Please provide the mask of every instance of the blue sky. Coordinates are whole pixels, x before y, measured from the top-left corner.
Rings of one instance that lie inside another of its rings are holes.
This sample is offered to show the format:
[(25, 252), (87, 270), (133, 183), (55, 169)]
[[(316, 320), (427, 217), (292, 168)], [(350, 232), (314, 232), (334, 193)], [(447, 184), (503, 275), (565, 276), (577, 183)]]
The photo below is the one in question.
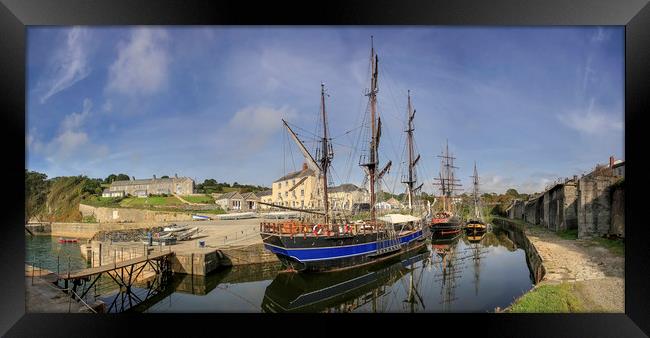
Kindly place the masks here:
[(126, 173), (137, 178), (177, 174), (194, 178), (265, 185), (301, 164), (301, 155), (288, 139), (279, 119), (284, 118), (297, 126), (314, 133), (320, 100), (320, 83), (325, 82), (328, 91), (327, 106), (335, 150), (333, 178), (336, 184), (362, 182), (355, 143), (368, 100), (362, 93), (369, 85), (369, 54), (371, 34), (380, 59), (378, 106), (384, 127), (380, 149), (382, 163), (390, 159), (395, 164), (383, 188), (398, 193), (404, 189), (396, 182), (401, 172), (397, 164), (404, 159), (404, 132), (406, 116), (406, 93), (410, 88), (415, 109), (415, 140), (422, 158), (418, 173), (428, 192), (439, 167), (438, 155), (447, 139), (459, 167), (457, 175), (468, 189), (473, 162), (477, 161), (483, 191), (502, 192), (511, 186), (523, 192), (539, 191), (552, 180), (585, 172), (612, 156), (624, 159), (624, 31), (622, 27), (206, 27), (144, 27), (127, 26), (121, 27), (28, 27), (26, 168), (46, 173), (50, 177), (81, 174), (101, 178), (113, 173)]

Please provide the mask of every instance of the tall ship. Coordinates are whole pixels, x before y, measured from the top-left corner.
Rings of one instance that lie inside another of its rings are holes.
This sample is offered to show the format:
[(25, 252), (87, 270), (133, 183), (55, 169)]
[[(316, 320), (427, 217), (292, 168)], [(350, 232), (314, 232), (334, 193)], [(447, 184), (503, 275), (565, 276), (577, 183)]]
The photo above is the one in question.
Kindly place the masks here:
[(486, 231), (487, 227), (483, 219), (482, 207), (480, 198), (479, 189), (479, 177), (477, 172), (476, 163), (474, 163), (474, 175), (470, 177), (473, 179), (473, 190), (472, 194), (473, 204), (473, 209), (469, 219), (465, 225), (465, 229), (469, 231), (482, 232)]
[(459, 179), (455, 179), (454, 170), (458, 168), (454, 164), (455, 157), (451, 156), (449, 152), (449, 147), (447, 142), (444, 153), (438, 156), (441, 160), (441, 168), (438, 179), (434, 177), (435, 183), (439, 188), (441, 193), (439, 198), (442, 204), (441, 210), (435, 213), (431, 220), (431, 231), (435, 233), (446, 234), (451, 234), (460, 233), (462, 226), (462, 222), (456, 211), (456, 200), (455, 193), (460, 187)]
[(294, 272), (325, 272), (338, 271), (372, 264), (397, 258), (409, 252), (426, 249), (423, 217), (399, 214), (377, 215), (375, 194), (378, 190), (381, 177), (389, 170), (390, 161), (383, 168), (379, 166), (378, 148), (381, 134), (381, 122), (377, 109), (378, 77), (378, 58), (371, 40), (371, 50), (370, 61), (371, 65), (370, 88), (367, 92), (369, 112), (368, 127), (369, 132), (367, 153), (362, 155), (359, 164), (364, 170), (369, 186), (370, 211), (367, 218), (352, 223), (346, 216), (331, 210), (328, 195), (328, 174), (334, 155), (331, 139), (328, 133), (325, 86), (321, 84), (320, 110), (319, 119), (321, 134), (314, 157), (287, 122), (282, 120), (287, 131), (300, 150), (309, 168), (317, 174), (322, 191), (320, 195), (322, 208), (317, 210), (297, 208), (259, 202), (269, 206), (301, 212), (311, 216), (296, 220), (270, 223), (265, 221), (260, 224), (260, 232), (265, 248), (275, 254), (288, 270)]

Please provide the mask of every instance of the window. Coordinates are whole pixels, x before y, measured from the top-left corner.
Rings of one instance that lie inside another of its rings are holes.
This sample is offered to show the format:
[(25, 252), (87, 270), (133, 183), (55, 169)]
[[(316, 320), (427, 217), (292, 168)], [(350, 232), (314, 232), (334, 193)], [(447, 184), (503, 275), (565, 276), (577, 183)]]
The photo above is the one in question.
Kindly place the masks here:
[(288, 192), (285, 192), (285, 197), (288, 197)]
[(302, 188), (301, 193), (301, 194), (299, 195), (304, 196), (304, 188), (303, 190)]

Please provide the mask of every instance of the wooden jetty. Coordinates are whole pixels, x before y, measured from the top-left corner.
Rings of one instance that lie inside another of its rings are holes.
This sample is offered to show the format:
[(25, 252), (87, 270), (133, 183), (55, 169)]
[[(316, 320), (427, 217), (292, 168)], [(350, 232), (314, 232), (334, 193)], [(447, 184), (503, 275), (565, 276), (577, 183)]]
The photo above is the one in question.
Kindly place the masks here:
[[(147, 300), (166, 288), (167, 281), (171, 276), (172, 268), (171, 257), (175, 256), (173, 251), (166, 252), (155, 252), (134, 258), (90, 268), (58, 275), (57, 284), (63, 281), (65, 290), (70, 290), (70, 296), (78, 300), (83, 300), (98, 282), (102, 276), (109, 276), (119, 290), (108, 307), (107, 312), (116, 311), (124, 311)], [(132, 288), (145, 270), (153, 272), (153, 276), (146, 281), (146, 295), (137, 295)], [(98, 297), (95, 287), (94, 298)], [(72, 287), (67, 286), (71, 283)]]

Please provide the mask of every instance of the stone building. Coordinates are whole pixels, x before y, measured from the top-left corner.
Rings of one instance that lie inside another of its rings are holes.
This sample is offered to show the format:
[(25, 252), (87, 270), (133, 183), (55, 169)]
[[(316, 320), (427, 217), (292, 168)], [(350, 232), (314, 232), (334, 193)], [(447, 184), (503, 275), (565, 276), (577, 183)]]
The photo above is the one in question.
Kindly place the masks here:
[(311, 209), (314, 208), (322, 208), (321, 186), (322, 182), (317, 176), (314, 170), (308, 168), (306, 163), (304, 163), (301, 170), (287, 174), (273, 182), (272, 187), (272, 198), (273, 204), (290, 207)]
[[(267, 190), (260, 192), (256, 193), (257, 197), (258, 197), (260, 202), (261, 202), (272, 204), (273, 202), (273, 194), (272, 196), (273, 191), (271, 190)], [(267, 205), (263, 204), (259, 204), (259, 209), (270, 209), (271, 207)]]
[(108, 193), (112, 194), (117, 192), (121, 192), (126, 195), (139, 196), (143, 196), (163, 194), (171, 194), (188, 195), (194, 193), (194, 181), (190, 178), (186, 177), (162, 178), (156, 178), (154, 174), (153, 179), (138, 179), (118, 181), (113, 181), (108, 189)]
[(523, 219), (524, 209), (524, 202), (518, 199), (515, 199), (507, 209), (506, 207), (506, 212), (508, 213), (508, 217), (512, 219)]
[(369, 199), (368, 193), (366, 189), (360, 188), (353, 184), (341, 184), (341, 185), (334, 187), (328, 189), (328, 195), (330, 202), (330, 207), (334, 210), (352, 210), (353, 205), (356, 203), (360, 203), (367, 202)]
[[(613, 166), (597, 166), (594, 171), (580, 178), (578, 185), (579, 194), (578, 211), (578, 233), (579, 237), (592, 236), (601, 236), (610, 233), (612, 226), (612, 198), (613, 196), (611, 188), (621, 177), (614, 174)], [(624, 226), (618, 225), (616, 232), (624, 234)], [(616, 207), (621, 208), (623, 205), (620, 200)], [(623, 214), (622, 210), (617, 210), (617, 214)]]
[[(270, 200), (272, 204), (303, 209), (314, 209), (323, 208), (322, 197), (322, 186), (323, 182), (321, 178), (317, 176), (314, 170), (308, 168), (306, 162), (300, 171), (290, 173), (273, 182), (271, 197), (265, 197), (262, 202)], [(350, 183), (341, 185), (328, 188), (328, 198), (331, 208), (335, 210), (351, 210), (353, 205), (357, 203), (365, 202), (369, 199), (366, 190)]]
[(611, 156), (608, 164), (598, 165), (592, 172), (579, 178), (577, 176), (551, 186), (542, 193), (524, 202), (515, 200), (506, 210), (510, 218), (522, 219), (529, 223), (543, 226), (554, 231), (577, 229), (579, 237), (610, 235), (625, 236), (624, 197), (624, 161), (617, 161)]
[(215, 200), (215, 203), (219, 205), (223, 209), (227, 211), (240, 211), (245, 212), (256, 211), (258, 208), (258, 203), (260, 199), (256, 194), (252, 192), (246, 193), (240, 193), (236, 191), (232, 192), (218, 194), (216, 193), (212, 195)]

